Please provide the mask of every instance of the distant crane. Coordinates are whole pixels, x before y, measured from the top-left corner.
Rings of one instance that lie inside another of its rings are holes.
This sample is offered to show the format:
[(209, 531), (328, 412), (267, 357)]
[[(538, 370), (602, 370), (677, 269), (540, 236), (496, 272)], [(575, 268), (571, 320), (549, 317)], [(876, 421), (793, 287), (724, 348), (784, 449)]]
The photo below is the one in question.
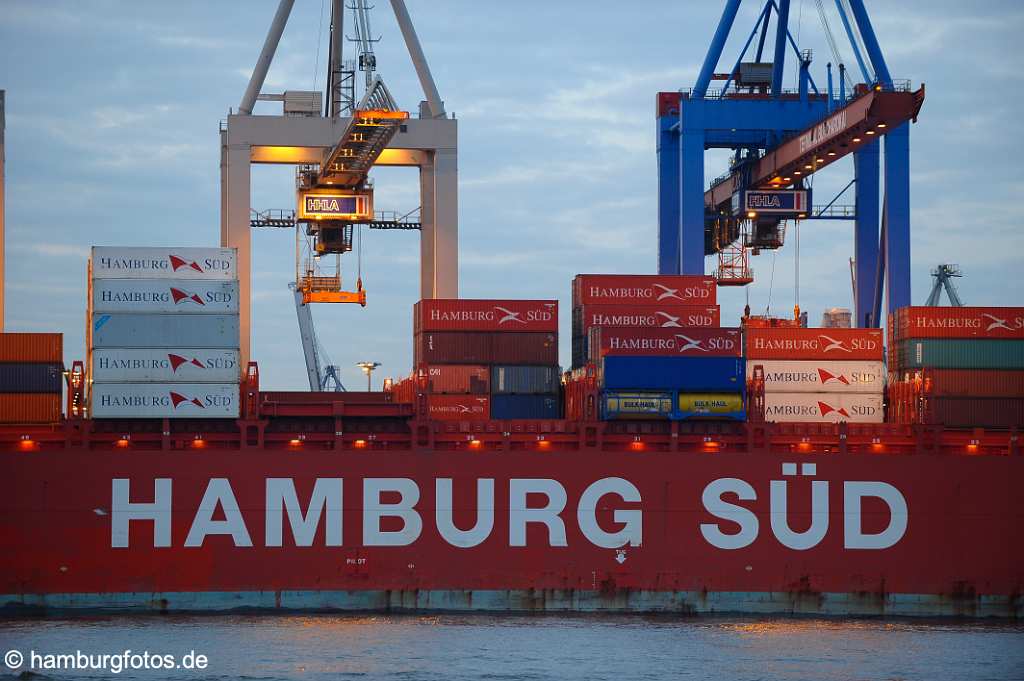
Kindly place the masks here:
[(950, 301), (952, 307), (963, 307), (964, 305), (952, 281), (954, 277), (958, 278), (963, 276), (961, 269), (955, 264), (940, 264), (930, 273), (935, 280), (931, 291), (925, 303), (926, 306), (938, 306), (942, 290), (945, 290)]

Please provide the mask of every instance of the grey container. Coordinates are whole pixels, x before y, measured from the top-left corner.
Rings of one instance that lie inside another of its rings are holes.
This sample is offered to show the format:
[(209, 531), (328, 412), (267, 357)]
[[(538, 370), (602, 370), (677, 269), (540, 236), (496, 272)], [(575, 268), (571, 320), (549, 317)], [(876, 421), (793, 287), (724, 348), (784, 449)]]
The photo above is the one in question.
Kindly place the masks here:
[(62, 363), (0, 363), (0, 393), (52, 393), (61, 394), (63, 386)]
[(558, 366), (497, 365), (492, 367), (491, 374), (491, 391), (493, 395), (510, 394), (538, 394), (545, 395), (558, 393), (560, 383), (560, 372)]
[(897, 344), (896, 360), (898, 369), (911, 368), (988, 369), (1024, 369), (1024, 340), (962, 339), (923, 339), (905, 341)]
[(240, 342), (239, 319), (237, 315), (169, 314), (95, 314), (91, 321), (91, 348), (178, 348), (183, 347), (237, 349)]

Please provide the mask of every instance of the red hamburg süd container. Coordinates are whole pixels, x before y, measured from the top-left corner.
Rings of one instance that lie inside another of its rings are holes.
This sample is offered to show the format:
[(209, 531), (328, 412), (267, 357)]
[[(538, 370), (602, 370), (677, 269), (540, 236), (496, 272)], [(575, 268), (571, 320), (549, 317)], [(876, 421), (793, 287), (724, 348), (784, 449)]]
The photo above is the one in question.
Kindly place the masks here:
[(922, 390), (927, 394), (934, 397), (974, 397), (978, 398), (995, 397), (1011, 397), (1024, 398), (1024, 370), (948, 369), (927, 369), (920, 372), (911, 372), (901, 373), (897, 378), (901, 380), (913, 380), (916, 376), (922, 379)]
[(460, 420), (488, 420), (490, 416), (490, 397), (486, 395), (428, 395), (427, 400), (428, 414), (430, 419), (451, 421)]
[(1024, 308), (1018, 307), (927, 307), (919, 306), (902, 308), (896, 311), (896, 322), (894, 326), (895, 341), (917, 338), (937, 338), (1024, 339)]
[(712, 328), (694, 327), (672, 328), (634, 328), (597, 326), (589, 329), (589, 359), (597, 363), (605, 355), (656, 356), (737, 357), (742, 357), (742, 340), (740, 330), (735, 328)]
[(747, 359), (810, 360), (861, 360), (882, 361), (884, 355), (882, 331), (878, 329), (842, 328), (783, 328), (765, 329), (747, 328), (745, 342)]
[(62, 333), (0, 333), (0, 362), (63, 362)]
[(928, 413), (932, 423), (961, 428), (1007, 428), (1024, 426), (1024, 398), (935, 397), (928, 400)]
[(459, 364), (540, 364), (551, 365), (558, 364), (558, 337), (556, 333), (496, 333), (474, 332), (423, 332), (414, 337), (414, 365)]
[(622, 305), (657, 305), (665, 307), (677, 306), (710, 306), (716, 303), (716, 283), (715, 278), (699, 275), (579, 274), (573, 279), (572, 292), (573, 307), (595, 304)]
[(558, 300), (484, 300), (462, 299), (423, 299), (414, 305), (414, 335), (426, 331), (494, 331), (517, 332), (558, 332)]
[(488, 394), (490, 390), (490, 371), (488, 367), (480, 365), (447, 365), (441, 364), (420, 367), (419, 374), (425, 376), (427, 383), (427, 392), (434, 394)]
[(597, 326), (610, 327), (655, 328), (718, 327), (720, 323), (720, 311), (718, 306), (686, 307), (628, 305), (583, 305), (574, 312), (579, 316), (574, 325), (576, 334), (586, 334), (590, 328)]

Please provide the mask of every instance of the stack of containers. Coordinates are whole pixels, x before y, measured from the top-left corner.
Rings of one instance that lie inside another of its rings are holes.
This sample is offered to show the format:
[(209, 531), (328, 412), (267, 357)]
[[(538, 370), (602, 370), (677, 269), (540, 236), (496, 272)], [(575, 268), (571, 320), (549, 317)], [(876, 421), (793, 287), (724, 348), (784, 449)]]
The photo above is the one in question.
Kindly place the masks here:
[(554, 419), (560, 416), (560, 369), (558, 365), (558, 308), (555, 300), (503, 300), (423, 299), (414, 306), (414, 353), (415, 373), (428, 397), (429, 417), (440, 420), (535, 419)]
[(54, 423), (60, 421), (63, 378), (62, 333), (0, 333), (0, 423), (11, 424), (31, 424)]
[(90, 414), (95, 418), (237, 418), (239, 413), (241, 368), (239, 364), (239, 293), (235, 250), (214, 248), (135, 248), (93, 247), (89, 265), (89, 301), (87, 339)]
[[(952, 427), (978, 427), (1007, 428), (1024, 425), (1024, 308), (992, 307), (906, 307), (898, 310), (890, 321), (891, 343), (890, 381), (894, 384), (893, 412), (910, 416), (899, 420), (912, 422), (924, 418), (934, 423)], [(914, 409), (907, 403), (916, 394), (924, 397), (926, 403), (923, 409)], [(899, 390), (908, 386), (921, 389)]]
[(716, 328), (720, 326), (720, 310), (716, 303), (716, 283), (713, 277), (686, 275), (646, 275), (580, 274), (572, 281), (572, 368), (577, 369), (585, 365), (589, 358), (589, 330), (594, 327), (643, 328)]
[(759, 366), (763, 370), (765, 398), (765, 420), (777, 422), (842, 422), (881, 423), (884, 417), (883, 396), (885, 388), (884, 351), (881, 331), (877, 329), (839, 328), (746, 328), (745, 333), (747, 380), (751, 379)]

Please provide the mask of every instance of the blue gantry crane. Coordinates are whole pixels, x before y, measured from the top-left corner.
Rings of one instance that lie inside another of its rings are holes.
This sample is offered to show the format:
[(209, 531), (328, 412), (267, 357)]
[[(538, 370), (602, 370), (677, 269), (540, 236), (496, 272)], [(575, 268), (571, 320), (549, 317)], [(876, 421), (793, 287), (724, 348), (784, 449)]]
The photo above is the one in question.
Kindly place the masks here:
[[(807, 219), (843, 219), (855, 222), (855, 313), (858, 326), (880, 326), (883, 281), (890, 311), (910, 304), (909, 122), (916, 119), (924, 98), (924, 85), (914, 92), (907, 81), (893, 81), (862, 0), (834, 0), (862, 80), (854, 85), (830, 29), (822, 0), (815, 0), (831, 52), (839, 68), (835, 80), (831, 61), (827, 66), (827, 91), (821, 92), (811, 74), (812, 52), (800, 49), (789, 30), (790, 0), (766, 0), (731, 70), (716, 72), (742, 0), (728, 0), (694, 86), (690, 89), (657, 94), (657, 142), (659, 197), (658, 272), (665, 274), (704, 274), (705, 255), (719, 254), (718, 279), (720, 285), (746, 285), (753, 280), (747, 253), (782, 247), (786, 222)], [(820, 207), (813, 206), (809, 179), (815, 172), (850, 154), (854, 156), (854, 177), (836, 197)], [(719, 147), (733, 151), (729, 171), (704, 188), (704, 151)], [(788, 52), (799, 70), (796, 91), (782, 88)], [(838, 209), (835, 202), (852, 187), (855, 196), (853, 208)], [(771, 21), (775, 24), (771, 63), (766, 61)], [(711, 81), (724, 81), (723, 87), (711, 90)]]

